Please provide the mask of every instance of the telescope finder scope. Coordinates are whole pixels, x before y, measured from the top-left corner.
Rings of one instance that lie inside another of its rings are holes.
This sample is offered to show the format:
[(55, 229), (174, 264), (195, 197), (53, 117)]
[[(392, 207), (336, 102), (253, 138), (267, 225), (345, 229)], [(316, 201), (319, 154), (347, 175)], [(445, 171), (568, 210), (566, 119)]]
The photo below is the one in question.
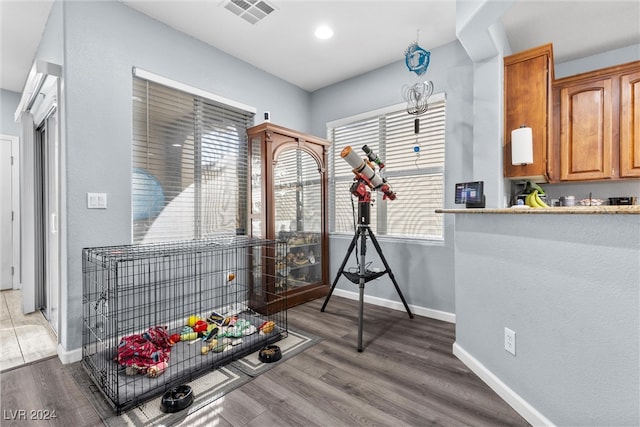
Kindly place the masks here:
[(365, 153), (370, 161), (376, 163), (380, 169), (384, 168), (384, 164), (379, 157), (368, 145), (363, 145), (362, 149)]

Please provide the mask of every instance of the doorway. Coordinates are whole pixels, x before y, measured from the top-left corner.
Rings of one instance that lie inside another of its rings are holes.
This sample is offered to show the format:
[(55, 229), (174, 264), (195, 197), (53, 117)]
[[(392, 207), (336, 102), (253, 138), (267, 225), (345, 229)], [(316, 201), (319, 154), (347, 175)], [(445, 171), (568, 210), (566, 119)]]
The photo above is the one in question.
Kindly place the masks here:
[(20, 283), (19, 276), (19, 243), (20, 239), (19, 230), (19, 163), (18, 159), (19, 145), (17, 136), (0, 135), (0, 200), (2, 200), (0, 207), (0, 290), (17, 288)]
[(35, 263), (36, 303), (56, 334), (58, 333), (59, 306), (60, 272), (59, 206), (60, 202), (58, 119), (57, 109), (53, 107), (36, 127), (34, 140), (35, 174), (35, 216), (36, 220), (35, 241), (36, 258)]

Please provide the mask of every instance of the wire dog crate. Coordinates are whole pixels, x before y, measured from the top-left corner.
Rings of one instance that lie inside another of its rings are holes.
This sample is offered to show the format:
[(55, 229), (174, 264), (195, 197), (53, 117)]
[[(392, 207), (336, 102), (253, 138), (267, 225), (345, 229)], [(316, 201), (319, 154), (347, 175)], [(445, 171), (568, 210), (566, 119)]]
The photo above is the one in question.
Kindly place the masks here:
[(286, 307), (286, 303), (273, 305), (273, 301), (283, 300), (287, 295), (271, 295), (266, 291), (284, 279), (274, 274), (272, 266), (288, 252), (285, 243), (242, 236), (168, 243), (85, 248), (82, 252), (83, 282), (83, 342), (82, 365), (118, 414), (164, 392), (169, 389), (284, 338), (288, 332), (286, 310), (274, 311), (274, 307)]

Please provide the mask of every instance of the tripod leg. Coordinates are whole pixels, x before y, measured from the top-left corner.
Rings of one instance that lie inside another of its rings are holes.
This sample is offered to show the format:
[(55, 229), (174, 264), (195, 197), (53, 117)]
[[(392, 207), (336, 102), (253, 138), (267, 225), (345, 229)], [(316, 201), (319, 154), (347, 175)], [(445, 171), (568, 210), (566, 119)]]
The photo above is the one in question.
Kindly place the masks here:
[(359, 317), (358, 328), (357, 349), (358, 353), (363, 351), (363, 343), (362, 345), (363, 337), (363, 324), (364, 318), (363, 320), (364, 306), (364, 279), (361, 277), (359, 285)]
[(359, 226), (359, 231), (361, 235), (361, 247), (359, 273), (359, 313), (358, 332), (357, 351), (362, 353), (363, 349), (362, 339), (363, 341), (363, 325), (364, 321), (363, 317), (364, 309), (364, 291), (366, 279), (366, 235), (365, 226)]
[(392, 271), (385, 258), (383, 254), (380, 246), (372, 231), (368, 229), (371, 239), (385, 267), (386, 271), (389, 275), (394, 285), (397, 292), (400, 297), (405, 308), (410, 318), (414, 317), (396, 281)]
[(340, 267), (330, 290), (326, 297), (320, 312), (324, 312), (330, 298), (337, 284), (340, 277), (343, 273), (345, 267), (351, 254), (355, 247), (359, 234), (357, 230), (352, 240), (342, 263)]

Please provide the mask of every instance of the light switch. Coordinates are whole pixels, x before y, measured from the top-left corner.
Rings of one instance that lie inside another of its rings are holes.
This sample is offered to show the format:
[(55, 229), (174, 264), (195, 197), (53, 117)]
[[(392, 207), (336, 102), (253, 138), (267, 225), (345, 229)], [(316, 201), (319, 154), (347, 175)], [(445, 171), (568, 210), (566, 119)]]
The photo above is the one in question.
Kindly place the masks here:
[(107, 209), (107, 193), (87, 193), (87, 209)]

